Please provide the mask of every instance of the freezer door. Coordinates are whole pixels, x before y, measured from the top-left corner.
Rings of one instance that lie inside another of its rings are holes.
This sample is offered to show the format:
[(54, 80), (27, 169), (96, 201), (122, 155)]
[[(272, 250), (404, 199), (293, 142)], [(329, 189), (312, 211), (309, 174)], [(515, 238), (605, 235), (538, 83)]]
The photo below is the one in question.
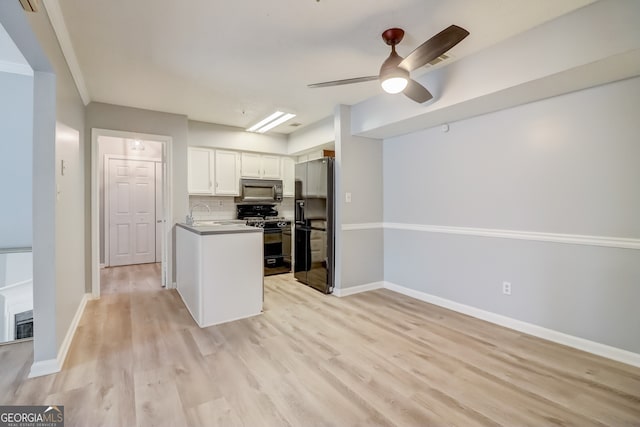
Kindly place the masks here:
[(307, 276), (307, 284), (312, 287), (324, 293), (330, 293), (331, 289), (328, 282), (327, 255), (327, 230), (311, 229), (309, 233), (310, 258), (309, 269)]
[(294, 236), (295, 242), (294, 249), (295, 253), (294, 260), (294, 277), (301, 282), (307, 284), (307, 273), (310, 268), (310, 229), (296, 225), (294, 231)]

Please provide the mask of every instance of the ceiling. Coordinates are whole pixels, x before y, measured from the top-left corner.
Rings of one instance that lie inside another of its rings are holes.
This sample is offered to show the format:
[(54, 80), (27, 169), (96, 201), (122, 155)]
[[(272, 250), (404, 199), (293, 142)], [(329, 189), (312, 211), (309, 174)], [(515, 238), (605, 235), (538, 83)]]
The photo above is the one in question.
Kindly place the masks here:
[[(376, 0), (252, 0), (230, 1), (193, 0), (185, 2), (170, 0), (60, 0), (59, 4), (90, 100), (187, 115), (189, 119), (245, 128), (277, 109), (290, 111), (299, 115), (291, 121), (305, 126), (331, 115), (336, 104), (352, 105), (382, 92), (377, 82), (327, 88), (310, 89), (305, 86), (310, 83), (377, 74), (381, 64), (390, 51), (379, 36), (386, 28), (401, 27), (407, 32), (397, 50), (404, 57), (425, 40), (451, 24), (458, 24), (472, 33), (451, 51), (453, 61), (590, 3), (595, 0)], [(286, 123), (273, 130), (285, 134), (301, 128)], [(413, 73), (414, 77), (425, 73), (425, 69)]]
[(3, 26), (0, 23), (0, 71), (11, 72), (20, 72), (19, 70), (25, 70), (28, 72), (21, 72), (23, 74), (34, 74), (28, 63)]

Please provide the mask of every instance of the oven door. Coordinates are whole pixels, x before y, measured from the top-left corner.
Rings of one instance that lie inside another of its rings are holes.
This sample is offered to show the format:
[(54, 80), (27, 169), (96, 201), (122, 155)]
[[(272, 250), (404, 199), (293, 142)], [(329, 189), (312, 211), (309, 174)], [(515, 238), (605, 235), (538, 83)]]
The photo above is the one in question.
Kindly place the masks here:
[(289, 272), (291, 269), (290, 256), (288, 260), (284, 253), (283, 242), (283, 234), (282, 230), (278, 228), (272, 229), (265, 228), (264, 231), (264, 276)]

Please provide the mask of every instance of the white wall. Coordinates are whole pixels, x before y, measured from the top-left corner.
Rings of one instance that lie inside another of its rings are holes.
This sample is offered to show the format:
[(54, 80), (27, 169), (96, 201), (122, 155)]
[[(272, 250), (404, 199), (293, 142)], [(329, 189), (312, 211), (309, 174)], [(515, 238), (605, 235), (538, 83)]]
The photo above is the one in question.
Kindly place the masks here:
[[(56, 255), (56, 280), (57, 288), (56, 297), (57, 331), (58, 347), (62, 344), (85, 291), (84, 248), (84, 168), (82, 154), (80, 133), (76, 130), (61, 123), (56, 123)], [(63, 172), (62, 167), (63, 160), (65, 167)]]
[(0, 126), (2, 137), (0, 141), (0, 197), (2, 201), (0, 208), (0, 249), (6, 248), (31, 247), (33, 230), (32, 223), (32, 162), (33, 144), (32, 140), (33, 118), (33, 76), (3, 72), (0, 72)]
[(290, 155), (296, 155), (311, 149), (328, 144), (333, 144), (336, 138), (333, 115), (293, 132), (288, 135), (288, 146), (287, 150)]
[(287, 139), (286, 135), (278, 134), (263, 134), (246, 132), (244, 129), (240, 128), (196, 121), (188, 121), (188, 132), (189, 146), (194, 146), (227, 149), (242, 151), (249, 151), (287, 155)]
[[(425, 226), (444, 226), (546, 233), (640, 239), (639, 143), (640, 78), (634, 78), (453, 123), (446, 134), (438, 127), (384, 140), (384, 223), (400, 225), (385, 228), (385, 280), (412, 289), (572, 335), (634, 352), (640, 353), (640, 340), (637, 332), (640, 321), (637, 303), (640, 299), (640, 250), (511, 239), (419, 230)], [(512, 282), (512, 296), (504, 296), (501, 291), (502, 281)]]

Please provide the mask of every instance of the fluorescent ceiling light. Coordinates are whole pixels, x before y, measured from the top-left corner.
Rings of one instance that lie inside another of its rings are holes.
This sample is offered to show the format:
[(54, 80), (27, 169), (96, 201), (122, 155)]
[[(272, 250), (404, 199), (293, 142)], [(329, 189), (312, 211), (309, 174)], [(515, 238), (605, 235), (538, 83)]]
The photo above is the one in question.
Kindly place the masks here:
[(285, 113), (280, 111), (276, 111), (276, 112), (247, 129), (247, 131), (252, 132), (264, 133), (277, 126), (296, 116), (295, 114), (289, 113)]
[(291, 113), (287, 113), (277, 119), (257, 130), (257, 132), (262, 133), (264, 133), (277, 126), (287, 121), (296, 116), (296, 115)]

